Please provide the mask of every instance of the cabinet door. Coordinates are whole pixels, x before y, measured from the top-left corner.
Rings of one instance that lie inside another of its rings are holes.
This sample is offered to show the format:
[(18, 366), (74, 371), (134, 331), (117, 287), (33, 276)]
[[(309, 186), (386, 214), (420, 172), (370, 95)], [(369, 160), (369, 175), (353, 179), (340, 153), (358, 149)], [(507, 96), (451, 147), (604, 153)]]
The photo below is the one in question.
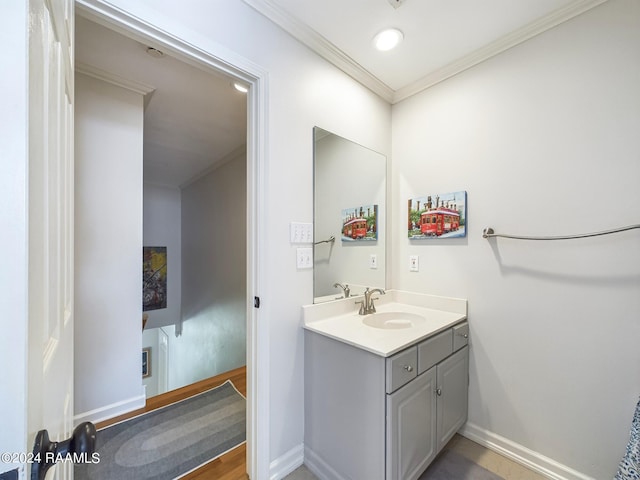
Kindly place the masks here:
[(387, 432), (386, 436), (387, 454), (387, 480), (416, 480), (436, 455), (435, 445), (436, 439), (436, 406), (435, 393), (436, 368), (435, 366), (392, 394), (387, 395)]
[(437, 451), (440, 451), (456, 432), (467, 420), (468, 402), (468, 345), (446, 359), (437, 366), (437, 409), (438, 413), (437, 424)]

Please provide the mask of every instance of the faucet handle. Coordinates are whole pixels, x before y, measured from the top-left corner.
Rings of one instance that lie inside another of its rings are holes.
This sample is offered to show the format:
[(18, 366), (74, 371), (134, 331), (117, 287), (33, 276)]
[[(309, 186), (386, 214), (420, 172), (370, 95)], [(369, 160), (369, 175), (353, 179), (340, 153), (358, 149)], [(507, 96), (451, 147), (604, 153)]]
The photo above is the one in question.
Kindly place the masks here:
[(343, 296), (344, 298), (348, 298), (350, 295), (350, 288), (348, 284), (343, 285), (339, 283), (334, 283), (333, 287), (336, 288), (341, 288), (343, 291)]
[(376, 309), (375, 306), (374, 301), (379, 299), (379, 297), (375, 297), (377, 298), (370, 298), (369, 309), (369, 313), (376, 313)]
[(359, 315), (364, 315), (365, 313), (365, 304), (364, 300), (362, 301), (357, 301), (353, 302), (356, 304), (360, 304), (359, 312)]

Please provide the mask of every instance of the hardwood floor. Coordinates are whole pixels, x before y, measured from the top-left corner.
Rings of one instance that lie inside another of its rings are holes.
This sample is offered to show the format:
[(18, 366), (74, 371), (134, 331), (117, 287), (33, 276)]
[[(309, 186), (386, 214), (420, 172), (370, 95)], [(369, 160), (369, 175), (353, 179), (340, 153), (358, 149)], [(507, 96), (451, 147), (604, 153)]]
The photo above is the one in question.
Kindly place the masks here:
[[(99, 429), (165, 406), (192, 396), (223, 384), (227, 380), (231, 380), (239, 392), (246, 398), (246, 367), (239, 368), (176, 390), (171, 391), (148, 399), (145, 407), (97, 424), (95, 426)], [(245, 480), (249, 478), (246, 472), (246, 443), (238, 447), (206, 464), (181, 478), (185, 480)]]

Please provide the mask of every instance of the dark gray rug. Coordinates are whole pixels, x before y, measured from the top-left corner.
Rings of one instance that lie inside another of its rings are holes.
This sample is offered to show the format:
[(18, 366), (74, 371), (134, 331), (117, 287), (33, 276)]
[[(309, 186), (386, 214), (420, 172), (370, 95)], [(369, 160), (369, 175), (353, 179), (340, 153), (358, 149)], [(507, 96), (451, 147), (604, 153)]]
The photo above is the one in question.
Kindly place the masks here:
[(463, 456), (451, 450), (444, 450), (433, 462), (423, 474), (419, 478), (419, 480), (504, 480), (504, 478), (499, 476), (475, 463)]
[(243, 443), (246, 438), (246, 400), (237, 391), (231, 382), (227, 381), (222, 385), (195, 396), (98, 431), (97, 436), (97, 452), (99, 456), (99, 463), (75, 465), (74, 480), (171, 480), (187, 473)]

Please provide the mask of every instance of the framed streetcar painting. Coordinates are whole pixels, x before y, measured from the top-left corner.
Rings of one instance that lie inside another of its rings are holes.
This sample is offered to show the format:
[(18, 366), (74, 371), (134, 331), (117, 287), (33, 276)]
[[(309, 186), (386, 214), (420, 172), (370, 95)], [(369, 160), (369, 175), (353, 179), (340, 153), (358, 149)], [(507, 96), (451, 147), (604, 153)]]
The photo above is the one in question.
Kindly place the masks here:
[(408, 200), (408, 239), (432, 239), (466, 237), (466, 212), (467, 194), (465, 190), (451, 193), (435, 194), (430, 194), (417, 197)]

